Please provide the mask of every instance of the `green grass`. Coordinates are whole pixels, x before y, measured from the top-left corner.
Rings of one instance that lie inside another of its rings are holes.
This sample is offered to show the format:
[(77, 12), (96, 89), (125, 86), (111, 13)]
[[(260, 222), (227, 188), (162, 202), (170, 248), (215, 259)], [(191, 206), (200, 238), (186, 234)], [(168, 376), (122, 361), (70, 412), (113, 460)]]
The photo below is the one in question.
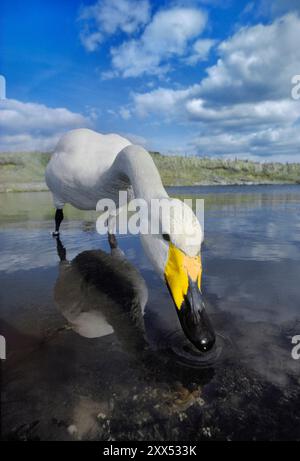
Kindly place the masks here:
[[(300, 164), (261, 163), (239, 160), (229, 160), (198, 157), (164, 156), (158, 153), (152, 153), (154, 161), (161, 175), (163, 182), (166, 186), (179, 185), (240, 184), (254, 183), (258, 184), (269, 183), (300, 183)], [(44, 180), (44, 174), (45, 168), (51, 156), (49, 153), (31, 152), (17, 153), (0, 153), (0, 191), (26, 191), (47, 190)]]
[(210, 184), (230, 184), (253, 183), (300, 183), (300, 164), (264, 163), (253, 162), (244, 160), (230, 160), (195, 157), (165, 156), (156, 153), (152, 155), (161, 175), (162, 179), (165, 185), (187, 185)]
[(47, 190), (46, 186), (44, 182), (44, 176), (45, 168), (51, 156), (49, 153), (31, 152), (19, 152), (17, 153), (0, 153), (0, 191), (11, 190), (16, 191)]

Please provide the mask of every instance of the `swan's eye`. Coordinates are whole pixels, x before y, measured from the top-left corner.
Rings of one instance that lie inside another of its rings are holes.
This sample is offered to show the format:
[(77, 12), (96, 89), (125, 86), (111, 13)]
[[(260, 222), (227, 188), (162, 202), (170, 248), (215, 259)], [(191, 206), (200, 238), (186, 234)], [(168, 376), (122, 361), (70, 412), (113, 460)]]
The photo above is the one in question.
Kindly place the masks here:
[(170, 242), (170, 235), (165, 233), (163, 233), (162, 236), (165, 241)]

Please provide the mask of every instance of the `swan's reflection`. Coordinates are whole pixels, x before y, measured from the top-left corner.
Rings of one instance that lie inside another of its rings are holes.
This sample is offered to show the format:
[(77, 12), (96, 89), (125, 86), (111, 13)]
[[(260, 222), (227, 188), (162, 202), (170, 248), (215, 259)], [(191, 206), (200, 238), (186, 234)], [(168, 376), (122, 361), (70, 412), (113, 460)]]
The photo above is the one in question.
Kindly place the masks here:
[(211, 367), (219, 354), (218, 348), (212, 353), (203, 354), (196, 349), (184, 335), (180, 326), (171, 306), (167, 306), (162, 298), (159, 303), (159, 312), (147, 307), (146, 325), (147, 335), (145, 331), (144, 310), (148, 297), (148, 293), (145, 281), (137, 269), (126, 259), (124, 254), (118, 247), (115, 237), (111, 235), (110, 240), (111, 253), (107, 253), (99, 249), (81, 252), (71, 262), (67, 260), (66, 250), (59, 238), (56, 238), (57, 250), (60, 260), (60, 267), (59, 274), (54, 290), (54, 297), (60, 311), (70, 324), (71, 328), (82, 336), (89, 338), (99, 338), (114, 333), (124, 349), (135, 354), (147, 352), (148, 359), (150, 354), (156, 355), (158, 351), (160, 360), (182, 363), (190, 366), (205, 367)]
[(82, 251), (70, 263), (67, 259), (66, 250), (59, 238), (56, 238), (57, 250), (60, 260), (60, 266), (59, 275), (54, 290), (54, 297), (60, 311), (75, 331), (86, 338), (99, 338), (114, 333), (127, 349), (141, 350), (145, 347), (143, 314), (148, 295), (145, 281), (135, 267), (127, 261), (122, 251), (111, 241), (111, 254), (100, 250)]

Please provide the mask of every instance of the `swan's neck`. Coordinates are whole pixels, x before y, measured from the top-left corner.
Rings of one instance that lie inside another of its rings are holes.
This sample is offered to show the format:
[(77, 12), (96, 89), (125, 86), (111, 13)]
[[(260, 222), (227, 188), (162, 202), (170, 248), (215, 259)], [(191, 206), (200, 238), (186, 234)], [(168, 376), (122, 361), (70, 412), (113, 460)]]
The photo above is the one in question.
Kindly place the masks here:
[(112, 170), (113, 174), (116, 174), (119, 182), (130, 183), (134, 192), (135, 198), (142, 198), (148, 201), (153, 198), (158, 198), (169, 197), (163, 186), (160, 176), (152, 158), (146, 150), (140, 146), (130, 145), (123, 149), (116, 158), (112, 166)]

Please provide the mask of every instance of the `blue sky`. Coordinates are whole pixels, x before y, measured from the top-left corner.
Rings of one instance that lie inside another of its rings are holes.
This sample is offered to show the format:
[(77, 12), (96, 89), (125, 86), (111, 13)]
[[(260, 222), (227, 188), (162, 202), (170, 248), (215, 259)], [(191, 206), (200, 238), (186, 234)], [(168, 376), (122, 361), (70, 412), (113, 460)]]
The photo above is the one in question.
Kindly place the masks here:
[(300, 101), (291, 97), (292, 77), (300, 74), (300, 18), (300, 2), (296, 0), (260, 0), (254, 1), (222, 0), (161, 1), (155, 0), (23, 1), (2, 0), (0, 8), (0, 73), (5, 76), (7, 84), (6, 100), (0, 101), (0, 150), (52, 150), (59, 137), (69, 129), (85, 126), (104, 132), (117, 132), (153, 150), (159, 150), (165, 153), (248, 158), (259, 160), (300, 161)]

